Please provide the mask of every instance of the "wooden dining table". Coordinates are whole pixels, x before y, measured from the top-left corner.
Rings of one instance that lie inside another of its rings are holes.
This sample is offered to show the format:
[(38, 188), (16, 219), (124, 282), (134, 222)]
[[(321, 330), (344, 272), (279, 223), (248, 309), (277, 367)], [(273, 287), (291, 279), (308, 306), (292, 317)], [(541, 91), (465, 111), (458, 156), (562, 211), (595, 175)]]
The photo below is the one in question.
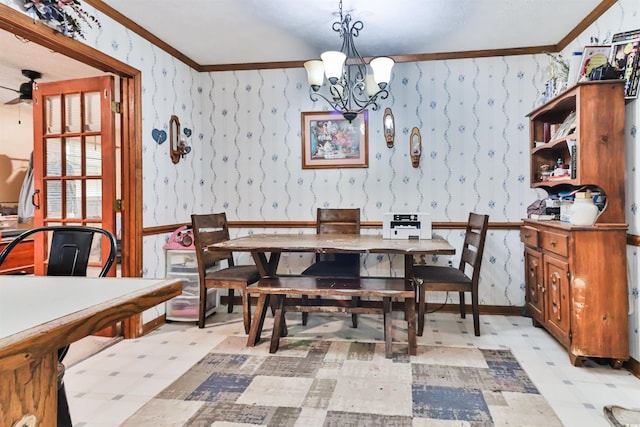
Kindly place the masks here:
[(413, 279), (413, 257), (423, 255), (455, 255), (455, 249), (449, 242), (440, 236), (436, 236), (432, 239), (386, 239), (379, 235), (355, 234), (251, 234), (208, 246), (210, 250), (240, 252), (250, 252), (262, 276), (275, 276), (281, 253), (286, 252), (331, 253), (353, 253), (364, 254), (371, 253), (404, 255), (404, 278)]
[[(286, 252), (329, 253), (386, 254), (403, 255), (404, 263), (404, 272), (403, 276), (409, 286), (414, 286), (413, 275), (414, 256), (427, 255), (455, 255), (455, 249), (448, 241), (441, 237), (435, 235), (433, 239), (386, 239), (380, 235), (358, 234), (251, 234), (208, 246), (208, 250), (217, 251), (250, 252), (261, 276), (266, 277), (277, 276), (277, 269), (281, 254)], [(424, 318), (418, 317), (418, 331), (422, 331), (424, 327)], [(259, 314), (257, 311), (252, 323), (253, 329)]]
[(142, 312), (182, 293), (182, 281), (178, 279), (106, 278), (36, 276), (0, 276), (0, 426), (10, 426), (36, 425), (40, 427), (52, 427), (56, 425), (57, 391), (57, 355), (58, 349), (102, 329), (107, 326)]

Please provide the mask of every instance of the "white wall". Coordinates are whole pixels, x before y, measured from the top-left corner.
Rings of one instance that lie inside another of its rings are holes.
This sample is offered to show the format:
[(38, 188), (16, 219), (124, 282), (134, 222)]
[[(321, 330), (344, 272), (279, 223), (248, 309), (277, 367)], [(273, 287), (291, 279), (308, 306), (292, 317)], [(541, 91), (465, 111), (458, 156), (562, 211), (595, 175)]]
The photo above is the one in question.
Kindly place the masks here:
[(33, 130), (32, 109), (31, 105), (22, 103), (13, 105), (0, 105), (0, 206), (16, 206), (19, 199), (19, 194), (29, 163), (30, 156), (33, 149)]

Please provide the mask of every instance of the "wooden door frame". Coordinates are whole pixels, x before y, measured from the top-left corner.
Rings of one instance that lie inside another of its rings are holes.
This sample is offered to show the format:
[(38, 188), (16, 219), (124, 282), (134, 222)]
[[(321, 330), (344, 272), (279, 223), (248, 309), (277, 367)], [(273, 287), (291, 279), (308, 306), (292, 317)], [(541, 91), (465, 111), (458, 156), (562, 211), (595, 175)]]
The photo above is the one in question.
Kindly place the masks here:
[[(39, 22), (34, 23), (33, 18), (0, 3), (0, 30), (4, 30), (31, 41), (60, 54), (86, 64), (95, 68), (121, 77), (122, 107), (122, 166), (121, 170), (123, 209), (122, 233), (121, 237), (122, 249), (122, 277), (142, 277), (142, 271), (142, 135), (142, 111), (141, 107), (142, 91), (142, 78), (141, 71), (85, 44), (56, 32), (51, 28)], [(142, 317), (140, 313), (123, 323), (123, 334), (125, 338), (132, 338), (142, 335)]]

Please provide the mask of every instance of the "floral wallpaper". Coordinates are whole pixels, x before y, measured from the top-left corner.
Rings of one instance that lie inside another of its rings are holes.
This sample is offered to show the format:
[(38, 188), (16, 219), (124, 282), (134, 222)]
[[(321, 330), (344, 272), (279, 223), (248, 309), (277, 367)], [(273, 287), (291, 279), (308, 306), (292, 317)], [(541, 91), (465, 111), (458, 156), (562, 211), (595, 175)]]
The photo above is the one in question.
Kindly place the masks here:
[[(230, 220), (262, 221), (313, 221), (317, 207), (361, 207), (363, 221), (381, 221), (385, 211), (425, 211), (437, 222), (464, 222), (470, 210), (490, 215), (490, 222), (517, 222), (526, 215), (526, 206), (547, 194), (529, 189), (528, 126), (526, 114), (539, 104), (549, 58), (545, 54), (404, 63), (394, 66), (389, 97), (378, 111), (369, 111), (369, 167), (365, 169), (301, 169), (301, 112), (324, 110), (323, 103), (310, 101), (304, 69), (288, 69), (199, 73), (105, 16), (87, 7), (101, 21), (101, 28), (86, 29), (84, 42), (143, 71), (143, 203), (145, 227), (187, 222), (191, 213), (226, 211)], [(490, 229), (481, 274), (481, 304), (520, 306), (524, 303), (523, 247), (517, 230)], [(563, 51), (564, 56), (591, 43), (592, 36), (605, 43), (617, 32), (640, 28), (639, 3), (635, 0), (620, 0)], [(629, 234), (640, 235), (637, 207), (640, 196), (640, 179), (636, 170), (640, 154), (635, 146), (638, 123), (638, 101), (626, 105), (627, 177), (626, 197)], [(637, 246), (628, 246), (631, 357), (640, 360), (638, 279), (640, 275)], [(166, 146), (153, 137), (161, 130), (167, 132), (170, 115), (177, 114), (183, 127), (193, 130), (187, 141), (193, 151), (176, 165), (172, 164)], [(144, 276), (164, 277), (164, 245), (167, 236), (144, 237), (143, 250)], [(370, 274), (399, 274), (402, 262), (386, 255), (364, 257), (363, 269)], [(387, 149), (382, 131), (382, 109), (392, 107), (396, 122), (395, 146)], [(419, 168), (410, 167), (409, 134), (414, 125), (420, 129), (423, 145)], [(297, 272), (311, 260), (305, 255), (294, 254), (282, 259), (281, 270)], [(435, 229), (459, 248), (462, 241), (460, 230)], [(308, 229), (284, 230), (243, 229), (232, 231), (238, 235), (257, 232), (314, 232)], [(162, 312), (162, 306), (144, 314), (147, 321)], [(12, 0), (0, 0), (7, 5), (20, 10), (19, 4)], [(239, 262), (251, 262), (245, 255), (238, 255)], [(448, 258), (426, 260), (446, 264)]]

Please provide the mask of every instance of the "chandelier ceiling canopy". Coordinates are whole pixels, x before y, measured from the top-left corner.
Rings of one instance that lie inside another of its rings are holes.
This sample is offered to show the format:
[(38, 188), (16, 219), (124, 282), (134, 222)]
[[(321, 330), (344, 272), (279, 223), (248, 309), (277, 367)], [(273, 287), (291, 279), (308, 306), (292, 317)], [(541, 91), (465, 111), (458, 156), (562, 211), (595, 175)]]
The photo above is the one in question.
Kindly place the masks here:
[[(321, 60), (311, 60), (304, 63), (310, 87), (310, 98), (315, 101), (322, 97), (335, 111), (342, 113), (345, 118), (350, 121), (369, 106), (376, 111), (379, 107), (378, 100), (387, 98), (389, 93), (387, 89), (394, 61), (388, 57), (379, 57), (372, 59), (368, 65), (355, 47), (354, 40), (363, 28), (363, 22), (359, 20), (352, 23), (350, 14), (343, 15), (341, 0), (339, 4), (339, 14), (340, 20), (333, 23), (332, 29), (339, 34), (342, 39), (342, 46), (340, 51), (328, 51), (321, 54)], [(322, 94), (320, 90), (323, 85), (325, 74), (328, 81), (328, 95)]]

